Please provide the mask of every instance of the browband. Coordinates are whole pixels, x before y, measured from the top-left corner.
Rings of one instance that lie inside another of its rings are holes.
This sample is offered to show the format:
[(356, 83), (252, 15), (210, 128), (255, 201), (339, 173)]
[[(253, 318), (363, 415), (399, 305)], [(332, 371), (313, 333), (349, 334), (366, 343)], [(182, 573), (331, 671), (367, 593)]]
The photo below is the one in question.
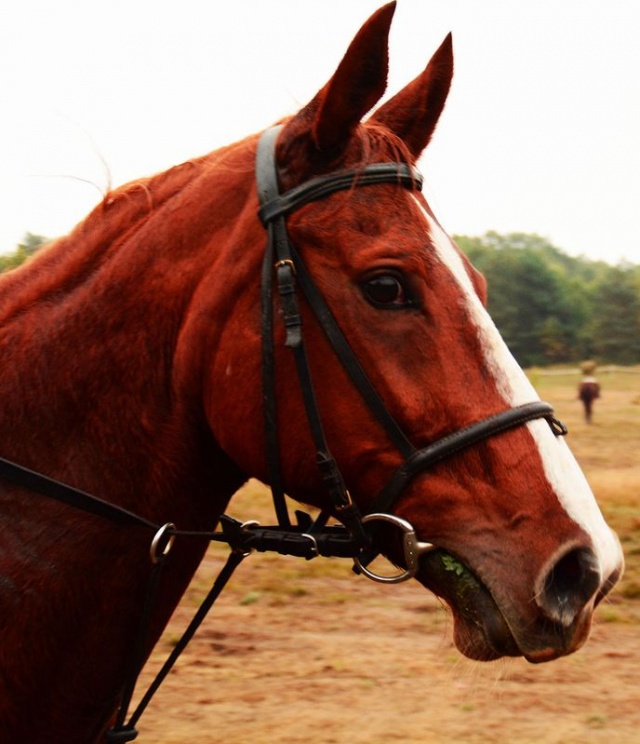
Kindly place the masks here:
[[(270, 188), (266, 185), (273, 180), (273, 168), (266, 157), (257, 157), (257, 181), (261, 205), (258, 214), (265, 227), (277, 217), (287, 214), (310, 202), (315, 201), (340, 190), (348, 189), (354, 186), (374, 185), (384, 183), (395, 183), (410, 189), (421, 190), (423, 183), (422, 175), (416, 168), (405, 163), (395, 162), (387, 162), (371, 164), (357, 168), (343, 170), (314, 178), (282, 194), (277, 194), (277, 188)], [(263, 153), (272, 153), (281, 127), (275, 127), (264, 134), (259, 146)]]

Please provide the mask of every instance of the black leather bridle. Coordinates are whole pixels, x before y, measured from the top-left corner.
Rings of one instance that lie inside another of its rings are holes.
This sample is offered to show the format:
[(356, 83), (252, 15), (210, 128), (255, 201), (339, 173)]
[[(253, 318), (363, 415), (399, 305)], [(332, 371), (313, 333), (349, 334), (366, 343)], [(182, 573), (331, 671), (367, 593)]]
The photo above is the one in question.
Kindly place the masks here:
[[(490, 416), (419, 449), (415, 448), (384, 405), (289, 238), (285, 217), (304, 205), (342, 190), (390, 183), (409, 190), (421, 190), (422, 178), (416, 169), (404, 163), (384, 162), (336, 172), (314, 178), (280, 195), (275, 148), (280, 126), (266, 131), (259, 142), (256, 161), (256, 178), (260, 204), (259, 215), (268, 233), (261, 280), (263, 391), (267, 465), (278, 526), (262, 527), (255, 522), (241, 523), (223, 514), (220, 532), (195, 532), (179, 530), (171, 523), (160, 525), (124, 508), (0, 457), (0, 478), (108, 520), (153, 531), (149, 557), (153, 566), (147, 596), (117, 719), (106, 739), (113, 744), (137, 738), (136, 722), (243, 558), (253, 550), (272, 551), (311, 559), (319, 555), (353, 558), (356, 570), (375, 580), (396, 583), (416, 574), (420, 555), (434, 548), (430, 543), (419, 542), (410, 523), (392, 513), (394, 503), (412, 479), (439, 462), (479, 442), (536, 419), (545, 418), (556, 436), (567, 434), (566, 427), (554, 417), (551, 405), (537, 400)], [(381, 489), (366, 515), (362, 515), (350, 496), (341, 473), (326, 440), (306, 352), (300, 306), (300, 294), (304, 298), (362, 399), (403, 458), (403, 462)], [(138, 674), (161, 571), (176, 536), (228, 543), (231, 554), (197, 613), (127, 723), (125, 719)], [(297, 525), (292, 525), (287, 509), (280, 467), (274, 338), (274, 278), (285, 331), (285, 345), (293, 353), (305, 411), (316, 452), (316, 462), (327, 489), (330, 505), (313, 521), (309, 515), (297, 511)], [(367, 568), (370, 560), (384, 548), (375, 542), (377, 523), (383, 521), (401, 530), (404, 555), (402, 573), (392, 577), (379, 576)], [(329, 517), (335, 516), (342, 524), (328, 525)]]
[[(535, 401), (500, 412), (446, 436), (420, 449), (415, 448), (389, 412), (361, 365), (288, 236), (285, 217), (301, 207), (340, 190), (383, 184), (393, 184), (409, 190), (421, 190), (422, 178), (416, 169), (404, 163), (384, 162), (332, 173), (308, 181), (280, 195), (275, 150), (280, 127), (274, 127), (263, 134), (258, 146), (256, 164), (257, 186), (261, 205), (259, 215), (269, 234), (262, 271), (262, 319), (263, 379), (268, 470), (277, 514), (281, 525), (289, 526), (279, 465), (277, 412), (275, 386), (272, 285), (274, 272), (286, 332), (285, 345), (293, 352), (308, 422), (316, 450), (316, 461), (327, 488), (331, 509), (322, 512), (315, 525), (309, 528), (309, 535), (326, 523), (331, 510), (347, 528), (359, 550), (355, 556), (357, 568), (373, 579), (396, 582), (413, 576), (417, 569), (416, 551), (425, 552), (433, 547), (428, 543), (418, 543), (409, 523), (390, 514), (394, 503), (411, 480), (440, 461), (490, 437), (539, 418), (545, 418), (556, 436), (567, 434), (566, 427), (553, 416), (553, 408), (546, 402)], [(362, 517), (352, 500), (324, 435), (305, 348), (301, 314), (299, 308), (299, 289), (355, 387), (386, 434), (405, 460), (376, 497), (366, 516)], [(362, 524), (379, 520), (390, 522), (405, 532), (405, 572), (391, 579), (366, 571), (366, 565), (377, 552), (371, 545), (371, 533)]]

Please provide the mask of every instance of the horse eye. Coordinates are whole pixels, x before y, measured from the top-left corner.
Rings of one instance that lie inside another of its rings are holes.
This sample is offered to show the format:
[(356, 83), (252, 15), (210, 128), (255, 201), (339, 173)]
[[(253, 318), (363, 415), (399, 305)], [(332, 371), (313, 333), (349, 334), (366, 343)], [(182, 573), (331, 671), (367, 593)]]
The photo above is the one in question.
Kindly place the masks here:
[(372, 305), (385, 308), (401, 308), (406, 307), (412, 304), (400, 278), (391, 274), (380, 274), (369, 279), (362, 284), (362, 289), (366, 298)]

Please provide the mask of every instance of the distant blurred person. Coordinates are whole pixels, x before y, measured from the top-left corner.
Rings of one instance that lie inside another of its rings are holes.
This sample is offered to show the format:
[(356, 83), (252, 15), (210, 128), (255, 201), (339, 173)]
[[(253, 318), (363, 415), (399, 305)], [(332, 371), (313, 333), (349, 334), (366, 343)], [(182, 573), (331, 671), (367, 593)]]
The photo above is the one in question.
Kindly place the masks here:
[(593, 402), (600, 397), (600, 386), (595, 376), (596, 363), (590, 360), (583, 363), (581, 367), (583, 374), (583, 378), (578, 389), (578, 397), (583, 403), (586, 423), (591, 424), (592, 418)]

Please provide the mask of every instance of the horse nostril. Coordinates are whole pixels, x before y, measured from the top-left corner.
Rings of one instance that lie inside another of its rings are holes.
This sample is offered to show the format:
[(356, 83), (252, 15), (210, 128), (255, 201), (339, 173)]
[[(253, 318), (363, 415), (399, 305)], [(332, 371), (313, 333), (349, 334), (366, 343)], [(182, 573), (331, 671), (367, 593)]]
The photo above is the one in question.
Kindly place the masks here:
[(564, 626), (569, 626), (584, 607), (594, 596), (600, 587), (601, 577), (597, 559), (593, 552), (586, 548), (575, 548), (564, 555), (553, 565), (544, 578), (542, 585), (542, 589), (538, 594), (536, 601), (541, 610), (552, 620)]

